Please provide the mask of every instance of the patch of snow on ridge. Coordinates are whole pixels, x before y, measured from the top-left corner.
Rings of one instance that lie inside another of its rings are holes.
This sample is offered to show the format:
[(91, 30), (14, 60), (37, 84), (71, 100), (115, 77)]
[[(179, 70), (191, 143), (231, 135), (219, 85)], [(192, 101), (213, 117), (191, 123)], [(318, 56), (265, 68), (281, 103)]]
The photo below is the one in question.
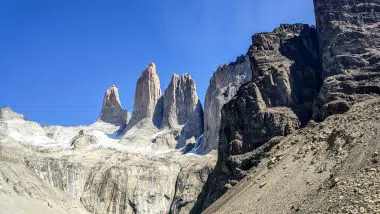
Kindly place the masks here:
[[(83, 149), (88, 150), (101, 149), (101, 148), (114, 150), (119, 152), (134, 153), (157, 155), (167, 154), (181, 152), (174, 149), (169, 148), (160, 144), (154, 144), (152, 141), (171, 132), (170, 129), (159, 130), (152, 127), (130, 130), (131, 138), (125, 138), (116, 134), (120, 127), (104, 122), (96, 122), (88, 126), (65, 127), (63, 126), (42, 126), (35, 122), (17, 119), (13, 119), (0, 122), (0, 130), (5, 130), (0, 133), (0, 137), (5, 140), (18, 142), (25, 145), (42, 148), (52, 148), (70, 150), (74, 148), (72, 145), (73, 140), (81, 131), (96, 138), (96, 143), (88, 145)], [(198, 139), (196, 147), (199, 145)]]
[(105, 144), (118, 143), (118, 142), (120, 139), (112, 137), (109, 136), (111, 135), (107, 135), (107, 134), (103, 132), (98, 130), (93, 130), (95, 131), (91, 131), (90, 134), (95, 136), (99, 142), (101, 144)]
[(166, 134), (171, 132), (170, 131), (169, 129), (165, 129), (165, 130), (160, 131), (153, 135), (152, 137), (152, 141), (156, 139), (158, 136)]
[(25, 140), (23, 136), (19, 133), (15, 131), (12, 131), (8, 133), (8, 136), (12, 138), (17, 141), (21, 141)]
[(198, 157), (199, 153), (198, 155), (198, 150), (200, 146), (203, 136), (203, 134), (199, 136), (196, 140), (196, 142), (194, 146), (190, 152), (189, 152), (185, 154), (192, 155), (197, 155)]

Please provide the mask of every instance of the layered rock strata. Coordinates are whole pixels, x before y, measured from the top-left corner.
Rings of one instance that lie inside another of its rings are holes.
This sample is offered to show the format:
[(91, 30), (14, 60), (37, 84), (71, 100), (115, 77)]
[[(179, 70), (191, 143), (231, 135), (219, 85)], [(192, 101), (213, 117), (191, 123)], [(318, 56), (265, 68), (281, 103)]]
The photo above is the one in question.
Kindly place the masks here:
[(123, 110), (122, 107), (119, 97), (119, 95), (118, 88), (114, 85), (112, 85), (105, 93), (103, 100), (103, 102), (101, 111), (99, 119), (105, 122), (110, 123), (116, 125), (123, 125), (127, 123), (129, 118), (128, 119), (128, 114), (127, 110)]
[(380, 33), (380, 2), (377, 0), (357, 1), (325, 0), (314, 0), (318, 35), (321, 51), (321, 60), (323, 68), (323, 76), (325, 79), (323, 87), (314, 107), (314, 118), (318, 120), (322, 120), (332, 114), (343, 113), (347, 111), (353, 103), (378, 96), (380, 93)]
[(252, 73), (250, 64), (249, 55), (238, 57), (236, 61), (232, 63), (223, 65), (218, 67), (210, 81), (209, 87), (208, 87), (205, 99), (204, 116), (204, 134), (198, 152), (202, 154), (205, 154), (218, 147), (220, 123), (221, 121), (221, 110), (224, 104), (231, 100), (241, 86), (251, 80)]

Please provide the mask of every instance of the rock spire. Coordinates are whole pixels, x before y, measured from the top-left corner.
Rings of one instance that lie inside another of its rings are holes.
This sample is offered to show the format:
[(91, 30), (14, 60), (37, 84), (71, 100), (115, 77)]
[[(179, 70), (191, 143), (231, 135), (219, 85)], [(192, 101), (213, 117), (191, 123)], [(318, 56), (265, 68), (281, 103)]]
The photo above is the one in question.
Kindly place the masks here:
[(122, 106), (120, 101), (119, 96), (118, 88), (114, 85), (112, 85), (105, 93), (103, 100), (103, 103), (99, 119), (105, 122), (110, 123), (117, 125), (122, 125), (126, 123), (127, 117), (127, 111), (122, 109)]
[(183, 132), (186, 136), (185, 138), (193, 137), (198, 138), (203, 132), (203, 112), (201, 104), (197, 94), (195, 82), (188, 73), (181, 76), (177, 74), (173, 74), (172, 78), (167, 89), (165, 90), (164, 99), (164, 104), (162, 125), (171, 128), (175, 128), (180, 126), (185, 125)]
[(156, 108), (162, 95), (160, 84), (160, 80), (158, 76), (156, 71), (156, 67), (154, 63), (150, 63), (143, 72), (137, 82), (135, 93), (134, 106), (131, 122), (133, 125), (145, 118), (153, 118), (155, 114)]

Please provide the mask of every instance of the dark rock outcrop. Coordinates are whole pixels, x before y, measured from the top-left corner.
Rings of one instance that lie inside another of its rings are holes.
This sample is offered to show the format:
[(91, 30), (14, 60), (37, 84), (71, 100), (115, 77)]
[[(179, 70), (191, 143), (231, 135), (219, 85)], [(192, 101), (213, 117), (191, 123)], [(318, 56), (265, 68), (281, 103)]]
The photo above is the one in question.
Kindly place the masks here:
[(314, 0), (317, 27), (321, 53), (321, 60), (323, 68), (323, 76), (325, 79), (321, 92), (314, 106), (313, 117), (317, 120), (322, 120), (331, 115), (346, 112), (352, 104), (380, 95), (380, 30), (379, 26), (380, 20), (380, 2), (377, 0), (355, 1), (329, 0)]
[(297, 24), (295, 25), (282, 25), (271, 33), (264, 33), (253, 35), (252, 44), (249, 50), (252, 72), (252, 81), (241, 87), (234, 98), (223, 107), (222, 114), (222, 120), (219, 135), (218, 159), (215, 169), (211, 174), (193, 210), (194, 213), (199, 213), (228, 190), (231, 182), (242, 179), (246, 170), (254, 165), (243, 166), (244, 160), (239, 160), (238, 156), (253, 151), (269, 141), (272, 137), (285, 136), (291, 133), (307, 122), (312, 116), (312, 104), (319, 91), (321, 84), (321, 70), (319, 60), (318, 44), (316, 30), (308, 25)]

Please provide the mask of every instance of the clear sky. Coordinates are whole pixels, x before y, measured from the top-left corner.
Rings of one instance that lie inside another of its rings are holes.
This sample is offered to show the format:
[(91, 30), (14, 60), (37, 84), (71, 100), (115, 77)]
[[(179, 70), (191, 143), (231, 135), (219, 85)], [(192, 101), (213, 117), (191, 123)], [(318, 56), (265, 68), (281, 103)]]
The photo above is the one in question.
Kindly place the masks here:
[(118, 86), (123, 106), (132, 112), (136, 81), (147, 64), (152, 61), (156, 63), (158, 73), (160, 77), (162, 91), (166, 88), (173, 72), (180, 73), (189, 73), (196, 81), (198, 93), (203, 103), (209, 80), (218, 65), (234, 61), (238, 56), (247, 52), (253, 33), (270, 31), (281, 23), (301, 23), (314, 24), (312, 0), (133, 0), (20, 0), (0, 1), (0, 106), (8, 106), (30, 119), (43, 124), (75, 125), (88, 124), (95, 121), (99, 114), (104, 91), (113, 84)]

